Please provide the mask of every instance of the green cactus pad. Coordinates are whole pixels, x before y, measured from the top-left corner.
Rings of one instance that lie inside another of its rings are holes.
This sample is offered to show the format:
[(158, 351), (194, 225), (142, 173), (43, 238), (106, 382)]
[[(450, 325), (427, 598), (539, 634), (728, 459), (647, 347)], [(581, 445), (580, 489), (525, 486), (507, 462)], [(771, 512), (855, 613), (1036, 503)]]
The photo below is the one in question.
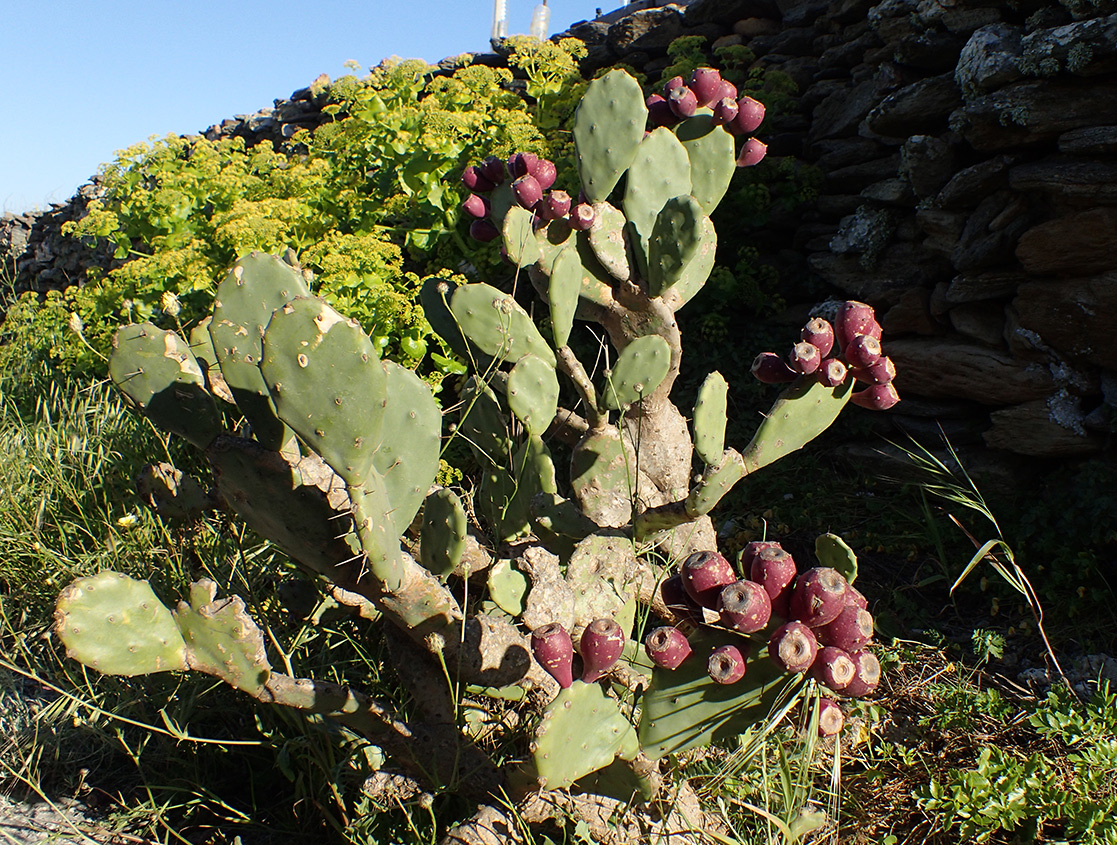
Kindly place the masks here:
[(712, 465), (721, 460), (725, 445), (725, 431), (727, 423), (727, 402), (728, 384), (720, 372), (714, 371), (707, 376), (700, 388), (693, 412), (693, 438), (695, 451), (706, 465)]
[(571, 484), (575, 498), (586, 516), (601, 527), (622, 527), (631, 522), (637, 475), (636, 455), (615, 428), (608, 427), (598, 431), (590, 431), (574, 448), (571, 459)]
[(507, 422), (494, 392), (478, 376), (470, 376), (461, 391), (458, 431), (467, 441), (478, 463), (485, 467), (505, 467), (512, 451), (512, 445)]
[(660, 335), (647, 335), (635, 339), (624, 348), (617, 360), (602, 392), (603, 401), (608, 409), (617, 410), (639, 401), (657, 388), (670, 370), (671, 352), (668, 342)]
[(575, 244), (574, 232), (565, 220), (556, 220), (550, 222), (543, 228), (537, 231), (536, 238), (540, 252), (540, 258), (535, 267), (545, 276), (549, 277), (552, 273), (554, 264), (562, 253)]
[(782, 392), (765, 417), (748, 446), (742, 453), (746, 470), (752, 472), (800, 449), (832, 424), (848, 400), (853, 386), (853, 379), (848, 379), (842, 384), (834, 388), (825, 387), (810, 377), (802, 376)]
[(575, 680), (572, 686), (561, 691), (545, 710), (531, 746), (536, 770), (543, 788), (549, 790), (569, 787), (573, 782), (612, 763), (616, 758), (633, 759), (640, 750), (635, 732), (621, 712), (617, 701), (607, 696), (600, 685)]
[(217, 585), (209, 579), (204, 579), (191, 586), (190, 603), (180, 602), (174, 612), (174, 619), (187, 646), (186, 657), (190, 668), (217, 677), (252, 696), (258, 696), (270, 676), (271, 668), (266, 656), (262, 633), (247, 613), (243, 600), (238, 595), (215, 602)]
[(622, 212), (606, 202), (594, 203), (595, 217), (594, 222), (588, 233), (588, 239), (594, 254), (600, 263), (612, 276), (621, 281), (627, 281), (632, 277), (625, 234), (626, 219)]
[(424, 506), (419, 558), (422, 565), (433, 574), (444, 578), (454, 571), (460, 562), (465, 548), (468, 525), (466, 512), (459, 497), (450, 489), (440, 488), (426, 497)]
[(534, 354), (551, 365), (555, 365), (555, 354), (543, 338), (527, 313), (511, 296), (487, 284), (477, 283), (459, 287), (452, 297), (451, 310), (468, 338), (487, 354), (505, 361), (515, 361), (527, 354)]
[(258, 367), (262, 354), (262, 337), (274, 311), (296, 297), (306, 297), (311, 294), (300, 271), (278, 257), (259, 252), (254, 252), (237, 261), (218, 286), (209, 331), (222, 374), (241, 410), (252, 426), (256, 438), (268, 448), (281, 449), (290, 437), (290, 433), (278, 419)]
[(858, 576), (858, 561), (855, 552), (840, 536), (830, 533), (825, 533), (816, 538), (815, 554), (821, 566), (835, 569), (844, 576), (848, 583), (853, 584)]
[(218, 360), (208, 328), (212, 320), (212, 316), (207, 316), (191, 330), (189, 337), (190, 348), (202, 369), (205, 376), (207, 389), (217, 398), (229, 404), (235, 404), (236, 400), (221, 372)]
[(676, 135), (686, 149), (691, 166), (692, 194), (701, 206), (705, 214), (709, 215), (724, 197), (736, 168), (736, 158), (734, 138), (729, 132), (714, 123), (711, 114), (697, 114), (675, 126)]
[(547, 288), (547, 297), (551, 315), (552, 333), (556, 348), (566, 346), (573, 325), (583, 282), (583, 265), (576, 249), (567, 249), (562, 252), (554, 263)]
[(685, 269), (693, 262), (702, 244), (703, 231), (702, 222), (705, 216), (700, 205), (692, 196), (679, 196), (668, 200), (660, 211), (653, 226), (649, 249), (648, 286), (650, 295), (658, 296), (682, 279)]
[(746, 675), (740, 682), (727, 685), (717, 684), (707, 675), (707, 659), (713, 649), (725, 644), (740, 646), (747, 641), (729, 632), (704, 628), (689, 637), (693, 653), (675, 671), (657, 667), (653, 671), (651, 684), (642, 699), (638, 730), (642, 751), (653, 760), (716, 740), (733, 738), (765, 720), (786, 686), (801, 683), (801, 676), (788, 676), (768, 657), (766, 648), (752, 648), (746, 656)]
[(395, 525), (391, 515), (392, 507), (387, 485), (383, 478), (374, 468), (370, 468), (360, 485), (350, 485), (348, 489), (353, 508), (353, 519), (361, 548), (364, 554), (364, 564), (374, 577), (380, 581), (388, 591), (396, 591), (401, 587), (405, 568), (399, 541), (400, 533), (395, 530)]
[(709, 513), (732, 487), (745, 475), (745, 468), (739, 454), (733, 450), (726, 450), (717, 464), (708, 467), (688, 496), (686, 506), (688, 516), (697, 517)]
[(424, 281), (420, 290), (420, 302), (424, 315), (437, 335), (442, 338), (454, 353), (464, 359), (469, 360), (472, 352), (468, 340), (451, 312), (449, 304), (458, 286), (456, 282), (436, 277), (428, 277)]
[(173, 332), (162, 330), (150, 323), (124, 325), (113, 337), (113, 350), (108, 366), (110, 378), (132, 406), (160, 428), (183, 437), (199, 448), (205, 448), (221, 431), (221, 419), (212, 395), (206, 390), (203, 372), (186, 341)]
[(513, 617), (519, 616), (523, 611), (530, 585), (527, 577), (513, 566), (512, 560), (501, 559), (488, 569), (487, 584), (490, 597), (496, 605)]
[(183, 671), (187, 668), (185, 644), (170, 612), (157, 598), (148, 583), (111, 571), (104, 571), (92, 576), (79, 578), (63, 589), (58, 598), (54, 615), (56, 633), (64, 645), (68, 656), (104, 674), (130, 676), (166, 671)]
[(488, 196), (490, 203), (490, 217), (498, 230), (502, 230), (504, 220), (509, 210), (516, 206), (514, 195), (511, 186), (513, 180), (508, 179), (496, 187)]
[(628, 761), (616, 758), (609, 766), (585, 776), (574, 784), (574, 789), (580, 792), (606, 796), (627, 804), (641, 801), (651, 801), (655, 795), (656, 785), (648, 774), (635, 771)]
[(508, 543), (530, 533), (532, 527), (531, 500), (540, 493), (557, 494), (556, 474), (551, 454), (539, 436), (532, 436), (518, 448), (508, 467), (493, 467), (483, 471), (478, 492), (479, 504), (500, 539)]
[(613, 279), (609, 273), (601, 264), (594, 253), (589, 241), (589, 236), (587, 232), (579, 232), (576, 241), (576, 248), (582, 267), (582, 277), (580, 295), (590, 302), (600, 305), (608, 305), (613, 302), (613, 293), (612, 289)]
[(554, 494), (539, 493), (531, 501), (531, 513), (537, 524), (546, 530), (561, 536), (581, 540), (597, 531), (599, 527), (583, 513), (576, 503)]
[(590, 83), (576, 111), (573, 131), (580, 179), (589, 202), (600, 202), (606, 200), (623, 173), (632, 163), (642, 139), (647, 119), (647, 110), (639, 83), (622, 70), (613, 70)]
[(583, 627), (595, 619), (607, 617), (616, 619), (627, 633), (631, 626), (631, 618), (626, 627), (622, 612), (633, 597), (635, 580), (637, 576), (638, 566), (632, 542), (628, 537), (603, 534), (595, 534), (586, 537), (577, 544), (567, 564), (566, 579), (575, 597), (575, 627)]
[(663, 293), (664, 299), (672, 310), (676, 311), (697, 294), (708, 280), (716, 259), (717, 237), (713, 224), (707, 216), (700, 221), (700, 237), (698, 249), (690, 260), (683, 268), (677, 281)]
[(639, 266), (646, 271), (648, 266), (649, 244), (657, 216), (669, 199), (691, 194), (690, 161), (685, 149), (671, 130), (661, 126), (652, 132), (643, 140), (627, 175), (624, 199), (624, 211), (635, 234), (633, 245)]
[(526, 355), (518, 361), (509, 373), (507, 384), (507, 401), (510, 409), (531, 435), (542, 435), (554, 419), (558, 406), (559, 386), (555, 368), (534, 355)]
[(536, 263), (542, 256), (533, 225), (534, 216), (532, 212), (519, 206), (513, 206), (508, 211), (503, 220), (502, 232), (504, 246), (509, 258), (515, 266), (522, 268)]
[(390, 361), (384, 361), (387, 374), (387, 405), (384, 411), (381, 440), (374, 453), (373, 466), (383, 477), (391, 507), (390, 520), (397, 535), (402, 535), (410, 525), (438, 473), (442, 423), (441, 412), (428, 385), (410, 370)]
[(260, 370), (280, 417), (350, 485), (360, 485), (373, 467), (387, 401), (388, 375), (370, 339), (355, 321), (347, 319), (319, 298), (299, 298), (291, 301), (275, 312), (265, 331)]
[(213, 470), (219, 494), (254, 531), (270, 540), (304, 567), (341, 583), (339, 564), (353, 557), (357, 547), (344, 482), (316, 454), (299, 458), (264, 448), (256, 441), (222, 435), (207, 449), (206, 456)]

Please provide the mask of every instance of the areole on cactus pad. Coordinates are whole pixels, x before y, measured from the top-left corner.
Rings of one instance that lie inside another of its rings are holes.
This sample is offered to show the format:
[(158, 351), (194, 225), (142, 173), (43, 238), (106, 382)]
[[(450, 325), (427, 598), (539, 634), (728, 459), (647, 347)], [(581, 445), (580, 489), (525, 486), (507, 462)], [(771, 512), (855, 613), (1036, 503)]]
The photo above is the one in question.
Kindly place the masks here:
[[(759, 140), (735, 140), (760, 126), (764, 109), (706, 69), (647, 100), (634, 78), (616, 69), (591, 82), (575, 116), (573, 134), (580, 185), (557, 185), (554, 163), (527, 153), (468, 166), (463, 223), (481, 240), (499, 239), (517, 279), (461, 282), (426, 279), (419, 299), (432, 326), (472, 370), (441, 408), (416, 374), (383, 360), (362, 330), (311, 293), (298, 266), (258, 253), (241, 259), (216, 292), (210, 361), (173, 333), (145, 324), (120, 331), (111, 366), (114, 380), (138, 412), (204, 450), (229, 508), (309, 571), (338, 588), (358, 613), (396, 627), (430, 659), (438, 684), (445, 667), (483, 710), (487, 694), (523, 696), (524, 720), (494, 727), (521, 756), (480, 783), (492, 794), (568, 787), (656, 795), (660, 757), (744, 731), (815, 678), (838, 695), (872, 690), (881, 674), (869, 647), (873, 620), (856, 589), (857, 557), (836, 534), (819, 537), (812, 564), (802, 568), (773, 540), (732, 561), (720, 554), (710, 514), (737, 481), (810, 442), (851, 402), (885, 408), (895, 396), (887, 368), (879, 369), (880, 326), (861, 303), (843, 305), (836, 325), (817, 317), (806, 325), (791, 363), (770, 352), (753, 369), (762, 380), (786, 384), (747, 447), (725, 445), (729, 383), (719, 372), (706, 377), (693, 410), (672, 402), (683, 344), (675, 314), (702, 288), (714, 265), (717, 241), (710, 214), (726, 192), (737, 165), (757, 159)], [(261, 699), (309, 708), (296, 680), (275, 674), (243, 604), (217, 602), (205, 583), (173, 614), (146, 588), (103, 575), (75, 581), (58, 602), (56, 632), (73, 657), (110, 673), (203, 670)], [(360, 707), (327, 711), (379, 743), (402, 723), (391, 707), (345, 691)], [(480, 472), (466, 494), (434, 485), (445, 438), (461, 436)], [(596, 323), (609, 344), (604, 368), (579, 359), (572, 342), (580, 321)], [(225, 431), (235, 417), (215, 400), (222, 374), (251, 429)], [(454, 757), (474, 764), (486, 756), (462, 733)], [(570, 463), (555, 461), (554, 443), (565, 443)]]

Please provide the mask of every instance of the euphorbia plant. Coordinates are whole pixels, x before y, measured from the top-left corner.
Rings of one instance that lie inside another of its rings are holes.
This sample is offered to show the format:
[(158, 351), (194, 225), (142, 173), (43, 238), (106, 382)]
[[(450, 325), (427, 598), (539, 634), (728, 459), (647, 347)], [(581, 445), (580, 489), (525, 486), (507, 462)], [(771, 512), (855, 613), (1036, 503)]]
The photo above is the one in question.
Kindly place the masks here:
[[(705, 71), (692, 82), (705, 93), (691, 115), (646, 132), (650, 113), (636, 81), (616, 70), (590, 84), (573, 125), (582, 191), (578, 203), (551, 187), (554, 167), (528, 154), (480, 163), (465, 173), (464, 182), (486, 196), (467, 205), (548, 308), (543, 329), (512, 294), (487, 284), (427, 279), (421, 298), (428, 321), (474, 370), (462, 383), (452, 431), (466, 439), (480, 468), (471, 503), (482, 524), (471, 527), (459, 495), (435, 486), (444, 417), (427, 387), (406, 368), (381, 360), (365, 332), (310, 293), (297, 266), (257, 253), (239, 260), (218, 289), (212, 316), (186, 339), (144, 323), (120, 331), (110, 369), (119, 389), (153, 422), (204, 449), (221, 496), (246, 522), (326, 581), (336, 598), (410, 638), (415, 657), (404, 680), (423, 687), (428, 702), (448, 671), (484, 700), (532, 692), (508, 740), (519, 742), (520, 758), (499, 767), (451, 725), (407, 723), (390, 706), (346, 687), (287, 676), (271, 667), (263, 638), (239, 598), (217, 599), (212, 581), (198, 582), (172, 612), (146, 584), (109, 571), (73, 582), (59, 598), (56, 630), (73, 657), (104, 672), (129, 675), (190, 669), (215, 675), (255, 698), (335, 717), (384, 748), (398, 770), (428, 789), (455, 786), (481, 802), (478, 819), (447, 834), (448, 842), (480, 842), (500, 811), (486, 799), (505, 793), (517, 796), (520, 820), (539, 820), (563, 809), (589, 820), (598, 841), (636, 841), (649, 831), (676, 832), (701, 827), (700, 807), (659, 808), (663, 757), (737, 733), (766, 716), (777, 696), (795, 695), (809, 676), (865, 694), (878, 682), (879, 666), (865, 647), (873, 625), (855, 589), (856, 557), (839, 537), (824, 534), (815, 545), (819, 565), (797, 575), (796, 562), (774, 541), (750, 548), (738, 567), (720, 554), (709, 513), (738, 480), (802, 446), (829, 426), (853, 393), (854, 376), (875, 379), (865, 355), (844, 365), (836, 355), (878, 350), (879, 327), (858, 303), (843, 308), (837, 329), (813, 319), (802, 335), (817, 351), (810, 369), (793, 363), (813, 357), (798, 349), (778, 373), (789, 383), (743, 451), (724, 444), (728, 383), (718, 372), (705, 378), (689, 422), (670, 397), (683, 351), (674, 313), (701, 289), (713, 265), (717, 238), (708, 215), (726, 192), (738, 161), (734, 135), (711, 108), (715, 80)], [(615, 350), (596, 380), (569, 344), (576, 318), (598, 323)], [(632, 819), (645, 832), (604, 826), (600, 803), (635, 796), (651, 803)], [(235, 402), (253, 434), (248, 438), (224, 431), (220, 404)], [(569, 473), (559, 474), (549, 444), (558, 441), (570, 449)], [(419, 546), (400, 542), (415, 522)], [(562, 406), (563, 381), (576, 406)], [(646, 627), (648, 660), (637, 642)]]

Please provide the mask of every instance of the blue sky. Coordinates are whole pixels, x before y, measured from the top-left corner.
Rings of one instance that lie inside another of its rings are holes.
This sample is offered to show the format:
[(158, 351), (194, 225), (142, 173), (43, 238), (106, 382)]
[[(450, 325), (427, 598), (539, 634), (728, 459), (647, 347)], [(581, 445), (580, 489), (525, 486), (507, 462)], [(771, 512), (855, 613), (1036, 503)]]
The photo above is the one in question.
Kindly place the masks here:
[[(117, 150), (155, 135), (195, 133), (236, 114), (252, 113), (308, 84), (322, 72), (335, 78), (347, 72), (343, 63), (353, 59), (366, 68), (393, 54), (433, 62), (461, 52), (486, 50), (493, 19), (493, 0), (311, 0), (223, 0), (38, 0), (32, 4), (1, 0), (3, 31), (0, 65), (4, 93), (0, 126), (0, 211), (21, 212), (69, 198)], [(597, 6), (606, 12), (623, 4), (622, 0), (549, 0), (552, 33), (562, 31), (575, 21), (593, 18)], [(527, 33), (536, 0), (507, 0), (509, 34)]]

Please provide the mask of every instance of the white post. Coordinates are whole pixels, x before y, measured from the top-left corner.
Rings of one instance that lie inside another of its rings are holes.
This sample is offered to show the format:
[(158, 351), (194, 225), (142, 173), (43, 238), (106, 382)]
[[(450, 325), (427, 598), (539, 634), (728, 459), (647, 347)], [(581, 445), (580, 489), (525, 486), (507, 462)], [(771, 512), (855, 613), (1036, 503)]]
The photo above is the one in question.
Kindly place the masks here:
[(491, 38), (495, 41), (507, 36), (507, 0), (494, 0), (494, 14)]
[(546, 4), (546, 0), (542, 4), (534, 7), (530, 29), (530, 34), (541, 41), (546, 40), (549, 26), (550, 11)]

